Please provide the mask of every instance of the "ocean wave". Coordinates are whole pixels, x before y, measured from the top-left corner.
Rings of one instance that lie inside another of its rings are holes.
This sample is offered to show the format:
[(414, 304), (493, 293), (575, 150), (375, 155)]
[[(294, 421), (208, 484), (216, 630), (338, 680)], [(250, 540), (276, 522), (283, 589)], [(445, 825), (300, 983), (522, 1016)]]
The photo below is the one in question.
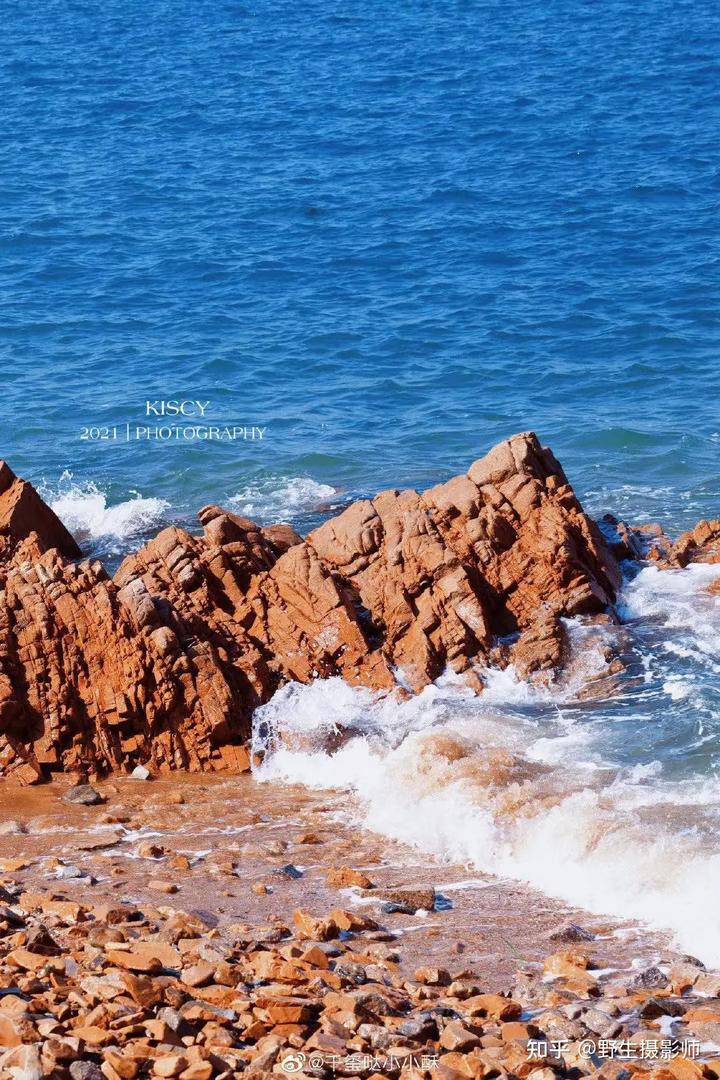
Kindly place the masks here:
[(235, 511), (264, 523), (295, 516), (300, 513), (333, 508), (331, 502), (338, 494), (337, 489), (308, 477), (269, 476), (246, 485), (227, 500), (227, 505)]
[[(446, 675), (414, 698), (401, 700), (393, 694), (381, 696), (334, 679), (285, 686), (254, 715), (254, 747), (265, 754), (257, 778), (351, 792), (358, 824), (443, 859), (528, 883), (575, 906), (673, 931), (679, 946), (709, 962), (720, 963), (720, 922), (710, 899), (720, 885), (720, 779), (711, 771), (678, 773), (673, 741), (678, 726), (690, 745), (695, 733), (678, 680), (702, 679), (708, 664), (708, 635), (720, 629), (717, 598), (705, 592), (720, 568), (695, 567), (668, 573), (651, 568), (627, 584), (621, 608), (629, 626), (637, 621), (644, 631), (634, 644), (643, 678), (631, 677), (616, 700), (585, 702), (573, 694), (581, 684), (577, 672), (598, 673), (600, 655), (591, 625), (576, 620), (570, 626), (576, 674), (552, 687), (529, 687), (511, 671), (485, 673), (488, 691), (476, 698), (457, 675)], [(664, 632), (680, 635), (690, 656), (680, 663), (663, 648)], [(704, 611), (712, 626), (698, 626), (698, 610)]]
[(75, 482), (72, 473), (65, 471), (56, 486), (40, 485), (40, 493), (83, 548), (95, 553), (100, 549), (111, 552), (124, 549), (130, 541), (158, 527), (171, 504), (162, 499), (142, 496), (139, 492), (131, 493), (131, 498), (108, 505), (108, 495), (93, 481)]

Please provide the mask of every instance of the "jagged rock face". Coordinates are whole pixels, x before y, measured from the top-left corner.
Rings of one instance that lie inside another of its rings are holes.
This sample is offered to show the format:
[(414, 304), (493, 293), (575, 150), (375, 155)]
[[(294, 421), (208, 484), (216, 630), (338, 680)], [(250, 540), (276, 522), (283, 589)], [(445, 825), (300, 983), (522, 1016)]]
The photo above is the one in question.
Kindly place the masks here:
[(710, 521), (702, 520), (692, 530), (682, 534), (675, 542), (670, 549), (668, 561), (672, 564), (682, 568), (692, 562), (717, 563), (720, 559), (720, 521), (716, 520)]
[(286, 681), (335, 676), (379, 690), (419, 691), (450, 665), (480, 691), (485, 664), (514, 662), (523, 673), (553, 670), (564, 661), (563, 617), (602, 612), (611, 605), (620, 580), (618, 564), (595, 524), (584, 514), (556, 459), (530, 433), (504, 442), (463, 475), (423, 493), (388, 491), (358, 502), (303, 540), (286, 525), (264, 528), (212, 505), (201, 510), (202, 537), (169, 527), (124, 561), (112, 580), (99, 563), (69, 561), (79, 555), (75, 542), (30, 486), (0, 466), (0, 768), (30, 782), (54, 767), (90, 774), (149, 762), (156, 768), (216, 769), (235, 762), (236, 747), (248, 734), (252, 711)]
[(336, 571), (366, 610), (382, 642), (381, 649), (391, 667), (401, 667), (406, 682), (416, 691), (438, 676), (448, 664), (458, 671), (468, 671), (477, 658), (487, 659), (498, 636), (517, 636), (511, 656), (524, 672), (555, 667), (562, 661), (562, 617), (601, 611), (612, 602), (621, 578), (617, 564), (595, 524), (583, 512), (556, 459), (530, 434), (516, 436), (474, 464), (468, 473), (423, 493), (386, 491), (371, 501), (359, 502), (309, 535), (308, 540), (325, 564)]
[(82, 553), (73, 537), (28, 482), (18, 478), (4, 461), (0, 461), (0, 564), (14, 556), (20, 543), (25, 542), (25, 552), (28, 557), (37, 556), (53, 548), (71, 559), (81, 558)]
[(607, 514), (605, 520), (614, 532), (616, 543), (611, 546), (618, 559), (631, 559), (652, 562), (663, 569), (681, 569), (692, 563), (720, 563), (720, 520), (700, 520), (692, 530), (684, 532), (674, 541), (664, 531), (659, 523), (652, 523), (633, 528)]

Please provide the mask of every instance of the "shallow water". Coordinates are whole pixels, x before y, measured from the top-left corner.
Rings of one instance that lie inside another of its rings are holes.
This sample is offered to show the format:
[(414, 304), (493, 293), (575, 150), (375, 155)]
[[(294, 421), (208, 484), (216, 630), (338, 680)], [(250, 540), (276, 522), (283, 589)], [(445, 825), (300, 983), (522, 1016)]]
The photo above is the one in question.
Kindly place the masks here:
[[(297, 907), (321, 916), (338, 907), (360, 909), (398, 935), (403, 973), (410, 978), (419, 965), (481, 970), (486, 986), (497, 988), (514, 985), (518, 964), (540, 960), (554, 947), (547, 934), (572, 920), (597, 934), (590, 947), (599, 968), (647, 966), (669, 956), (667, 939), (563, 904), (509, 881), (496, 880), (459, 865), (437, 863), (425, 855), (366, 831), (359, 835), (344, 797), (299, 787), (257, 784), (249, 775), (227, 777), (185, 774), (148, 783), (112, 778), (97, 785), (108, 801), (106, 807), (81, 807), (61, 800), (66, 781), (21, 790), (0, 786), (0, 864), (28, 891), (52, 889), (83, 904), (136, 903), (152, 912), (159, 902), (152, 879), (175, 883), (179, 892), (167, 896), (167, 903), (184, 911), (200, 911), (211, 924), (245, 923), (256, 931), (270, 923), (285, 924)], [(435, 887), (442, 898), (435, 912), (386, 915), (379, 910), (391, 887)], [(330, 887), (326, 870), (348, 865), (364, 870), (376, 888), (365, 896), (357, 889)], [(301, 877), (289, 877), (281, 869), (290, 863), (300, 869)], [(178, 854), (188, 857), (189, 867), (175, 863)], [(263, 882), (267, 892), (252, 889)]]
[[(712, 897), (720, 886), (720, 778), (718, 774), (720, 597), (705, 590), (720, 574), (720, 567), (697, 566), (680, 572), (646, 568), (625, 584), (620, 606), (623, 625), (600, 631), (577, 620), (569, 624), (574, 657), (567, 674), (551, 687), (533, 687), (516, 679), (512, 671), (486, 671), (487, 690), (477, 698), (457, 676), (446, 676), (410, 702), (347, 687), (340, 679), (285, 687), (255, 715), (255, 741), (267, 753), (259, 777), (320, 787), (345, 787), (359, 795), (358, 820), (375, 830), (439, 856), (526, 881), (573, 904), (674, 930), (679, 947), (720, 964), (720, 921)], [(628, 666), (620, 681), (603, 680), (604, 646), (613, 635), (624, 650)], [(594, 679), (596, 696), (587, 698), (588, 679)]]

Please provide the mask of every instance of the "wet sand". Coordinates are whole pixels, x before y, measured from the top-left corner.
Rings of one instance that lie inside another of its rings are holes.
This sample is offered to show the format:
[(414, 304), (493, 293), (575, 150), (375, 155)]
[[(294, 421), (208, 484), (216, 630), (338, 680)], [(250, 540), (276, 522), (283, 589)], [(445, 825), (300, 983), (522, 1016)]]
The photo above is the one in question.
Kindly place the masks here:
[[(679, 958), (669, 938), (638, 925), (592, 915), (547, 897), (519, 883), (501, 880), (464, 866), (441, 863), (400, 844), (352, 826), (346, 795), (258, 783), (245, 774), (231, 777), (178, 775), (146, 781), (115, 777), (95, 785), (106, 801), (102, 805), (78, 806), (62, 800), (71, 785), (62, 779), (36, 789), (0, 785), (0, 882), (45, 890), (79, 902), (164, 906), (202, 914), (206, 921), (219, 925), (243, 923), (254, 929), (290, 920), (296, 908), (321, 916), (339, 905), (369, 915), (400, 938), (400, 972), (410, 975), (419, 964), (470, 969), (494, 988), (511, 985), (520, 967), (532, 968), (556, 947), (549, 935), (571, 921), (596, 935), (585, 949), (599, 968), (630, 969)], [(436, 889), (436, 909), (412, 914), (382, 912), (388, 891), (398, 887)], [(375, 888), (330, 888), (325, 871), (342, 866), (364, 872)]]

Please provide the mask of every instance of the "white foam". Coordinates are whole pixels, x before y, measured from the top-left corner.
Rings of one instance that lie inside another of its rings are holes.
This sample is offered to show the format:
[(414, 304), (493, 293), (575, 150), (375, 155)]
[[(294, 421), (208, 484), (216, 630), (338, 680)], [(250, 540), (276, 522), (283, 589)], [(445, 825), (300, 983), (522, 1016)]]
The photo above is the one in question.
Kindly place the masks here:
[[(447, 676), (415, 697), (378, 696), (335, 679), (285, 687), (254, 716), (255, 748), (267, 750), (257, 778), (351, 792), (350, 808), (361, 825), (449, 861), (523, 881), (579, 907), (672, 930), (680, 947), (711, 963), (720, 963), (720, 920), (712, 898), (720, 888), (720, 780), (713, 775), (676, 771), (676, 732), (656, 705), (687, 710), (696, 670), (701, 680), (712, 673), (712, 654), (720, 656), (720, 600), (705, 590), (720, 574), (718, 566), (666, 572), (649, 567), (627, 585), (621, 607), (624, 619), (641, 627), (636, 648), (648, 650), (634, 701), (624, 695), (606, 709), (594, 699), (587, 707), (571, 696), (581, 687), (580, 673), (595, 675), (601, 668), (603, 630), (574, 620), (567, 628), (577, 655), (571, 663), (571, 677), (554, 686), (528, 686), (512, 671), (485, 673), (487, 691), (476, 698), (457, 676)], [(616, 723), (644, 725), (644, 760), (625, 760), (605, 744)], [(678, 658), (667, 652), (668, 634), (680, 639), (688, 654), (681, 672), (671, 670)]]
[(720, 564), (704, 564), (698, 563), (679, 570), (662, 570), (655, 566), (644, 567), (624, 588), (618, 610), (625, 618), (660, 617), (669, 625), (681, 628), (696, 628), (698, 605), (710, 610), (717, 610), (720, 604), (720, 597), (704, 591), (720, 576)]
[(298, 512), (322, 508), (337, 495), (337, 489), (308, 477), (295, 477), (271, 476), (247, 485), (227, 500), (229, 506), (234, 510), (244, 515), (260, 521), (275, 521), (279, 518), (295, 516)]
[[(720, 962), (720, 923), (711, 899), (720, 885), (720, 855), (707, 850), (700, 837), (642, 819), (640, 806), (678, 805), (677, 791), (645, 788), (639, 796), (632, 790), (638, 779), (617, 774), (609, 792), (582, 785), (582, 778), (563, 767), (535, 776), (519, 776), (497, 786), (482, 773), (489, 761), (479, 717), (473, 742), (468, 736), (467, 723), (409, 733), (394, 749), (383, 744), (377, 732), (382, 725), (375, 714), (370, 721), (376, 735), (357, 734), (335, 752), (319, 749), (292, 750), (282, 746), (266, 758), (258, 777), (318, 788), (346, 788), (356, 794), (360, 821), (368, 828), (454, 863), (469, 864), (493, 873), (524, 880), (548, 893), (590, 910), (643, 920), (657, 927), (674, 929), (682, 947), (712, 962)], [(318, 685), (323, 687), (326, 708), (342, 710), (346, 690), (323, 683), (293, 690), (296, 707), (308, 696), (317, 717)], [(407, 730), (406, 703), (395, 702), (393, 706), (400, 728)], [(365, 692), (351, 690), (360, 696), (352, 712), (366, 708)], [(710, 793), (697, 791), (697, 805), (706, 805)], [(389, 707), (387, 699), (374, 706), (384, 715)], [(720, 791), (712, 793), (718, 806)]]
[(169, 508), (169, 503), (159, 498), (143, 497), (140, 493), (134, 492), (131, 498), (108, 506), (108, 497), (92, 480), (75, 484), (71, 473), (65, 472), (61, 478), (57, 490), (42, 488), (41, 493), (54, 511), (80, 544), (90, 544), (108, 540), (127, 541), (150, 530), (160, 523), (164, 514)]

